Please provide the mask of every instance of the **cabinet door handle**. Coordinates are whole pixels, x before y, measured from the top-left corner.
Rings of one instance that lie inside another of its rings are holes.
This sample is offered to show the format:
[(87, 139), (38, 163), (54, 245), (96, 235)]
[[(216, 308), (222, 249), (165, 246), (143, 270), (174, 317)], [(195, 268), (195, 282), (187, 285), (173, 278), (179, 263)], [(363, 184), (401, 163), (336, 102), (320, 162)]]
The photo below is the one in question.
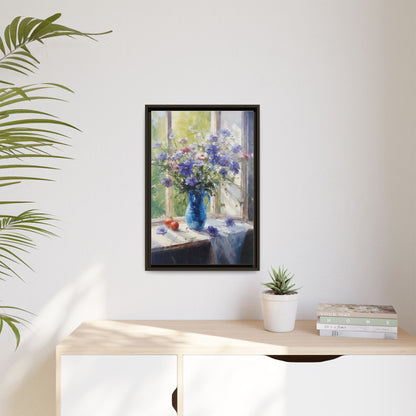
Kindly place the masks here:
[(172, 396), (172, 406), (177, 414), (178, 411), (177, 410), (177, 388), (173, 391)]
[(266, 355), (270, 358), (282, 361), (289, 362), (323, 362), (333, 360), (338, 358), (342, 356), (340, 355)]

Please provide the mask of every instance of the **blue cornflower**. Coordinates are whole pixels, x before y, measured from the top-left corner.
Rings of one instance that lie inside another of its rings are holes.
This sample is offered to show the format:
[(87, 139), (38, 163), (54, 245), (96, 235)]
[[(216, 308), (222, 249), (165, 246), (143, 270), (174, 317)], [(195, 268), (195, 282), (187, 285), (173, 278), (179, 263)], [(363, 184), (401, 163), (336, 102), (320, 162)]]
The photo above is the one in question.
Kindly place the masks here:
[(215, 153), (211, 153), (210, 155), (209, 162), (213, 165), (218, 164), (220, 159), (220, 157)]
[(190, 159), (187, 160), (187, 161), (183, 163), (179, 163), (180, 173), (182, 175), (190, 176), (193, 172), (192, 167), (193, 169), (193, 161)]
[(231, 149), (233, 153), (240, 153), (238, 152), (242, 151), (242, 146), (238, 144), (234, 144), (236, 145), (232, 146), (232, 149)]
[(219, 235), (219, 232), (217, 228), (213, 226), (208, 226), (207, 230), (211, 237), (215, 237)]
[(173, 133), (170, 133), (168, 136), (169, 139), (172, 140), (177, 136)]
[(203, 167), (204, 165), (204, 161), (200, 160), (196, 160), (193, 165), (196, 167)]
[(166, 160), (167, 158), (167, 154), (164, 152), (163, 152), (159, 154), (158, 157), (159, 160)]
[(159, 226), (156, 230), (156, 234), (158, 234), (163, 235), (167, 233), (167, 229), (166, 227), (162, 225), (163, 226)]
[(205, 137), (205, 139), (213, 143), (218, 141), (218, 136), (213, 134), (208, 133)]
[(185, 183), (188, 185), (193, 187), (194, 186), (198, 183), (198, 180), (194, 177), (187, 177)]
[(220, 165), (224, 167), (230, 167), (232, 162), (231, 163), (231, 158), (227, 155), (226, 154), (221, 154), (218, 162), (219, 164)]
[(235, 221), (233, 217), (229, 217), (225, 219), (226, 226), (228, 227), (233, 226), (235, 225)]
[(225, 138), (230, 136), (231, 134), (230, 130), (228, 129), (221, 129), (219, 132), (219, 133), (222, 137), (226, 137)]
[(177, 160), (181, 158), (184, 154), (182, 151), (179, 151), (175, 153), (171, 156), (172, 161), (173, 160)]
[(219, 149), (216, 145), (212, 144), (210, 144), (210, 145), (206, 147), (206, 152), (211, 155), (214, 154), (216, 154), (219, 150)]
[(152, 147), (155, 149), (161, 147), (162, 144), (161, 141), (155, 141), (157, 142), (153, 143)]
[(220, 174), (225, 177), (227, 174), (227, 169), (225, 168), (221, 168), (219, 171)]
[(161, 181), (162, 185), (166, 187), (171, 187), (173, 183), (173, 182), (172, 178), (168, 177), (166, 178), (162, 178)]
[(240, 170), (240, 166), (238, 162), (237, 161), (233, 161), (231, 166), (231, 170), (234, 175), (237, 175), (238, 174)]

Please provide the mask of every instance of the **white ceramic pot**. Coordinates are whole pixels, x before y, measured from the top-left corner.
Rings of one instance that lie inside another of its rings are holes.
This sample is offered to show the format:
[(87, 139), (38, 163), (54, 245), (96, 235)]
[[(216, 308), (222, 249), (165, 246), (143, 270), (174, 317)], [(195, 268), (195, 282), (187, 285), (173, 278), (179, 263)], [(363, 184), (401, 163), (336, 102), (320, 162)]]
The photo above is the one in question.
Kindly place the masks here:
[(261, 294), (264, 323), (264, 328), (269, 331), (276, 332), (289, 332), (293, 330), (295, 325), (298, 300), (298, 293), (287, 295), (276, 295), (270, 291), (266, 291)]

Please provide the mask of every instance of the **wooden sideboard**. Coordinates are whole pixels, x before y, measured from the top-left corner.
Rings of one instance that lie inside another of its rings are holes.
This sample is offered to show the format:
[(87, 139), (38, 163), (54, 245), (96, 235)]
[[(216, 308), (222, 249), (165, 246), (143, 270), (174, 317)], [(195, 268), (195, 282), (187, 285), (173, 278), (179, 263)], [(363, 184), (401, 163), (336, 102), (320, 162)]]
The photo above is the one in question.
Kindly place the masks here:
[(132, 415), (163, 416), (175, 415), (186, 416), (267, 416), (277, 414), (291, 416), (301, 415), (305, 411), (322, 416), (333, 414), (335, 405), (337, 415), (346, 415), (353, 411), (357, 414), (366, 414), (410, 416), (416, 414), (412, 391), (415, 384), (416, 364), (416, 338), (399, 328), (398, 340), (361, 339), (320, 337), (313, 321), (297, 321), (295, 331), (288, 333), (273, 333), (263, 330), (263, 322), (258, 320), (173, 321), (93, 321), (83, 323), (56, 347), (56, 380), (57, 416), (128, 416)]

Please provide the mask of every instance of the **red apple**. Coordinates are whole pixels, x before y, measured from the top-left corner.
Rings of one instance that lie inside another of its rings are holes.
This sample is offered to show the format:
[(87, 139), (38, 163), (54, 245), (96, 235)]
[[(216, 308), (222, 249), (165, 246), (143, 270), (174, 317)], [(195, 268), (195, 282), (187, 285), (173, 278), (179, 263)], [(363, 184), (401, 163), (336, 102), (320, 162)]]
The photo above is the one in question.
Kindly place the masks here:
[(170, 224), (170, 228), (175, 231), (179, 228), (179, 223), (175, 221), (172, 221)]

